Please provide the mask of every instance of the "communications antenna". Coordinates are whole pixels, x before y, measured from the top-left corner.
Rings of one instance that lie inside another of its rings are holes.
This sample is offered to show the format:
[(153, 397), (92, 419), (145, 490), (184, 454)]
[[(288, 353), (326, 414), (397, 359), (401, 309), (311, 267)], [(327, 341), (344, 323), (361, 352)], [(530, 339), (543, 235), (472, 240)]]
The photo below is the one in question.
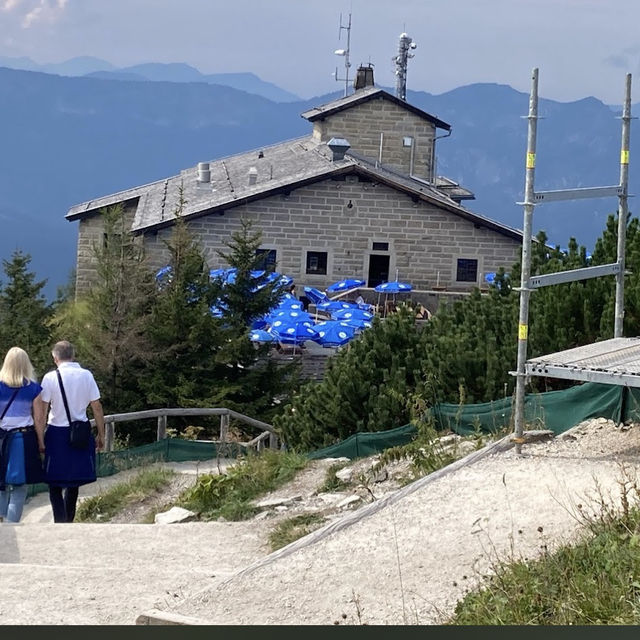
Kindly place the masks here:
[(407, 71), (408, 59), (414, 57), (414, 54), (410, 52), (418, 46), (406, 33), (402, 33), (399, 40), (398, 55), (391, 59), (395, 62), (396, 68), (395, 74), (396, 76), (396, 96), (401, 100), (406, 101), (406, 89)]
[(338, 39), (341, 40), (342, 30), (346, 30), (347, 35), (346, 36), (347, 40), (346, 49), (338, 49), (334, 52), (337, 56), (344, 56), (345, 77), (342, 79), (338, 77), (338, 70), (337, 66), (334, 74), (336, 81), (345, 81), (345, 89), (344, 96), (348, 96), (349, 84), (349, 70), (351, 66), (350, 59), (350, 42), (351, 20), (351, 13), (349, 13), (347, 26), (342, 24), (342, 14), (340, 14), (340, 22)]

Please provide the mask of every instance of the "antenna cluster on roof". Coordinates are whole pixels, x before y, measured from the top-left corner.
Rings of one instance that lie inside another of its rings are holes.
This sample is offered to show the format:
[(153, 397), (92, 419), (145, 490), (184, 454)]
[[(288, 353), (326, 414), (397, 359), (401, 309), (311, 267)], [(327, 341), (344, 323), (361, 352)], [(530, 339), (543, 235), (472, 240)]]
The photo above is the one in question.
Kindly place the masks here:
[(347, 26), (342, 24), (342, 14), (340, 14), (340, 22), (338, 39), (340, 40), (343, 28), (347, 33), (347, 44), (346, 49), (338, 49), (334, 52), (337, 56), (344, 56), (345, 75), (342, 79), (338, 77), (338, 71), (337, 66), (334, 74), (336, 81), (345, 81), (345, 98), (348, 94), (349, 86), (349, 70), (351, 66), (350, 59), (350, 42), (351, 20), (351, 12), (349, 14)]
[(398, 55), (391, 59), (396, 63), (396, 97), (406, 102), (406, 83), (408, 59), (414, 57), (414, 53), (409, 52), (417, 47), (416, 43), (405, 33), (402, 33), (399, 40)]

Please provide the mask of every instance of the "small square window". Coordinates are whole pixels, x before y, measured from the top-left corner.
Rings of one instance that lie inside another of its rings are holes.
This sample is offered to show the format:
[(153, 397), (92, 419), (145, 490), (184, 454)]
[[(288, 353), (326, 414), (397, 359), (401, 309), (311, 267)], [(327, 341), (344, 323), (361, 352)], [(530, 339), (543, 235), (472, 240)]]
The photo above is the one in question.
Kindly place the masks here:
[(306, 274), (319, 275), (327, 275), (327, 252), (308, 251), (306, 257)]
[(372, 250), (377, 251), (388, 251), (389, 249), (389, 243), (387, 242), (374, 242), (376, 241), (372, 242)]
[(256, 266), (259, 269), (263, 269), (269, 271), (274, 271), (276, 267), (276, 249), (256, 249), (256, 256), (259, 256), (261, 259)]
[(461, 282), (477, 282), (478, 264), (478, 259), (457, 259), (457, 266), (456, 281)]
[(411, 147), (413, 143), (413, 138), (409, 136), (405, 136), (404, 138), (403, 136), (403, 146), (406, 147)]

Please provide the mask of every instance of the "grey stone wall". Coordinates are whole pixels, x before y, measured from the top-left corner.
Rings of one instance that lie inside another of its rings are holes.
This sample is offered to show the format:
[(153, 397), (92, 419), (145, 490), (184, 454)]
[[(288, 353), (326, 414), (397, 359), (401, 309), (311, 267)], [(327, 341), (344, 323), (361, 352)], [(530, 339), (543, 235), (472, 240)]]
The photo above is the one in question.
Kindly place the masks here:
[[(329, 116), (323, 120), (314, 122), (314, 137), (326, 142), (332, 137), (345, 137), (349, 142), (352, 150), (374, 161), (380, 160), (380, 148), (382, 143), (381, 163), (405, 174), (412, 174), (426, 180), (433, 179), (433, 150), (435, 127), (429, 122), (391, 102), (382, 98), (377, 98)], [(412, 139), (412, 146), (404, 146), (403, 141), (407, 137)]]
[[(79, 220), (76, 263), (76, 296), (80, 295), (90, 288), (96, 277), (96, 268), (97, 262), (95, 254), (95, 247), (102, 248), (104, 241), (104, 221), (101, 213), (97, 212)], [(126, 227), (130, 229), (135, 211), (134, 205), (130, 205), (124, 209)]]
[[(189, 221), (189, 227), (201, 240), (211, 268), (224, 267), (215, 250), (227, 250), (223, 242), (230, 239), (232, 233), (239, 230), (241, 217), (252, 220), (263, 235), (262, 247), (277, 250), (277, 270), (295, 278), (300, 295), (303, 284), (323, 289), (331, 283), (346, 277), (355, 277), (368, 280), (369, 255), (374, 254), (389, 255), (389, 277), (394, 280), (397, 269), (399, 279), (411, 283), (415, 289), (431, 290), (438, 287), (453, 291), (469, 291), (474, 285), (484, 285), (484, 274), (504, 267), (508, 270), (520, 255), (521, 246), (518, 241), (476, 224), (432, 205), (413, 202), (410, 198), (383, 185), (369, 182), (327, 180), (291, 191), (290, 196), (274, 196), (261, 201), (227, 210), (224, 215), (210, 215)], [(167, 264), (168, 256), (163, 240), (169, 238), (170, 228), (145, 236), (146, 252), (154, 269)], [(305, 273), (307, 251), (326, 251), (328, 255), (328, 273), (324, 275), (310, 275)], [(456, 282), (457, 258), (478, 259), (478, 274), (475, 282)], [(373, 251), (373, 241), (389, 243), (389, 251)]]

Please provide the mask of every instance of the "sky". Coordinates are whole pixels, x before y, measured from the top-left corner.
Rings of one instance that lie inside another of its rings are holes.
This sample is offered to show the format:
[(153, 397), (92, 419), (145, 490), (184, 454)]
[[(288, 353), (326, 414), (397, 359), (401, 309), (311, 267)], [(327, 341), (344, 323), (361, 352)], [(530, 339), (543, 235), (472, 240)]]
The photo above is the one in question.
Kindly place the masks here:
[[(251, 72), (305, 99), (342, 89), (345, 85), (345, 58), (335, 55), (335, 50), (347, 48), (347, 24), (351, 14), (349, 80), (360, 63), (374, 63), (376, 85), (395, 87), (394, 62), (400, 34), (406, 32), (417, 45), (408, 67), (407, 89), (439, 94), (463, 85), (479, 82), (506, 84), (528, 93), (532, 68), (539, 68), (539, 95), (564, 102), (594, 96), (611, 105), (623, 102), (625, 74), (637, 75), (640, 59), (640, 0), (324, 0), (315, 3), (308, 0), (9, 0), (0, 0), (0, 56), (27, 56), (39, 63), (56, 63), (78, 56), (96, 56), (119, 67), (148, 62), (185, 62), (205, 73)], [(632, 90), (632, 101), (640, 100), (640, 76)]]

